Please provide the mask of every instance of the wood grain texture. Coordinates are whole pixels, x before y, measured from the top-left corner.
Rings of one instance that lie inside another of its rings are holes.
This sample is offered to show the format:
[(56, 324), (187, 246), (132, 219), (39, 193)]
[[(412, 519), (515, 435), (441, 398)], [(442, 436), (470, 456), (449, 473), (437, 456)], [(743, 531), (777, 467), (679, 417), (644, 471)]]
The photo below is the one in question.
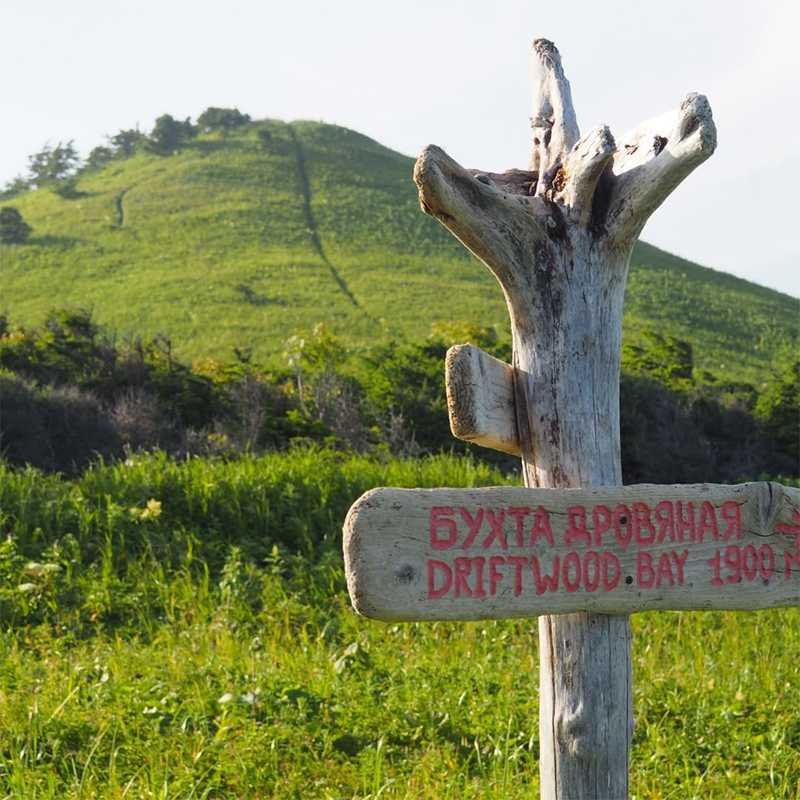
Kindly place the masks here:
[(521, 454), (518, 439), (512, 367), (489, 355), (476, 346), (466, 344), (452, 347), (447, 352), (445, 363), (446, 387), (450, 425), (453, 435), (460, 439), (515, 455)]
[(532, 145), (530, 163), (530, 170), (538, 172), (542, 179), (573, 146), (579, 137), (579, 129), (572, 101), (570, 86), (563, 69), (559, 52), (551, 41), (541, 38), (534, 41), (531, 53), (530, 69), (531, 85), (531, 113)]
[(641, 124), (621, 137), (619, 147), (613, 157), (608, 184), (608, 195), (606, 214), (606, 230), (609, 238), (620, 241), (638, 237), (650, 216), (685, 178), (714, 152), (717, 142), (716, 131), (707, 97), (691, 92), (678, 109)]
[(352, 603), (360, 614), (385, 621), (462, 620), (527, 617), (578, 612), (617, 614), (658, 609), (753, 609), (800, 605), (800, 490), (770, 482), (735, 485), (652, 485), (570, 490), (549, 490), (506, 487), (469, 490), (440, 489), (432, 490), (378, 489), (366, 493), (350, 510), (343, 530), (346, 573)]
[[(716, 132), (707, 99), (690, 93), (677, 111), (642, 126), (616, 141), (604, 125), (580, 139), (570, 88), (555, 44), (538, 38), (531, 52), (533, 149), (528, 171), (514, 170), (502, 175), (466, 170), (433, 144), (423, 151), (414, 170), (422, 210), (436, 217), (494, 273), (505, 295), (512, 326), (514, 391), (519, 443), (526, 486), (548, 488), (613, 486), (621, 484), (619, 433), (619, 375), (623, 296), (632, 246), (649, 217), (674, 188), (715, 151)], [(586, 613), (540, 619), (540, 756), (542, 797), (555, 800), (628, 796), (627, 755), (632, 737), (630, 625), (626, 616), (602, 617)]]

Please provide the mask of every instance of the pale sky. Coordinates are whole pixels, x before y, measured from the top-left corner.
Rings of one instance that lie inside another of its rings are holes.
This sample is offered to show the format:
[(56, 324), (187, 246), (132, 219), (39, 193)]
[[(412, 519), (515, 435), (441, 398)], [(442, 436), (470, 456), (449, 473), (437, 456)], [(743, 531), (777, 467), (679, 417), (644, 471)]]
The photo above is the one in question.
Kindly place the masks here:
[(560, 49), (582, 131), (607, 122), (617, 136), (646, 119), (677, 107), (690, 90), (708, 95), (718, 129), (718, 150), (656, 212), (641, 237), (646, 241), (702, 264), (800, 297), (800, 156), (796, 142), (800, 131), (800, 4), (781, 0), (700, 0), (660, 2), (649, 0), (483, 0), (245, 1), (239, 0), (0, 0), (0, 183), (27, 169), (27, 157), (46, 144), (73, 139), (82, 155), (120, 129), (139, 125), (147, 131), (160, 114), (195, 118), (208, 106), (236, 107), (255, 118), (323, 120), (355, 129), (404, 154), (415, 156), (427, 142), (439, 144), (465, 166), (497, 171), (526, 166), (529, 140), (528, 56), (533, 38), (551, 38)]

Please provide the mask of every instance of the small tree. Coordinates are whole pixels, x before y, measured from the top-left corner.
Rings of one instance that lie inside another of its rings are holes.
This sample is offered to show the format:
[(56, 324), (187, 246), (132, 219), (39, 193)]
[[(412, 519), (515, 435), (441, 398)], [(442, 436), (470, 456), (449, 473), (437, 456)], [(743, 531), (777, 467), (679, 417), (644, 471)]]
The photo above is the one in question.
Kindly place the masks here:
[(209, 107), (198, 117), (197, 126), (201, 132), (207, 132), (217, 129), (228, 132), (251, 121), (250, 116), (242, 113), (237, 109)]
[(432, 341), (425, 345), (391, 343), (373, 348), (366, 358), (367, 369), (363, 375), (367, 409), (391, 445), (399, 452), (407, 451), (410, 443), (432, 452), (453, 446), (449, 430), (446, 395), (442, 367), (447, 346)]
[(107, 137), (116, 158), (126, 158), (133, 155), (147, 138), (137, 129), (120, 130), (116, 135)]
[(30, 182), (34, 184), (39, 188), (51, 185), (68, 177), (73, 173), (80, 159), (78, 153), (73, 144), (74, 140), (64, 144), (60, 142), (53, 148), (46, 144), (41, 151), (29, 157), (29, 164)]
[(104, 167), (114, 159), (116, 154), (111, 148), (103, 146), (97, 146), (90, 152), (85, 164), (86, 170), (95, 170)]
[(148, 149), (159, 154), (168, 155), (178, 148), (185, 140), (196, 135), (196, 130), (189, 118), (183, 121), (176, 120), (168, 113), (156, 119), (155, 125), (147, 143)]
[(15, 207), (8, 206), (0, 209), (0, 241), (4, 244), (21, 244), (26, 242), (32, 229), (24, 220), (21, 214)]
[(30, 187), (29, 181), (21, 175), (18, 175), (6, 183), (2, 191), (0, 191), (0, 199), (9, 199), (22, 193), (23, 191), (27, 191)]

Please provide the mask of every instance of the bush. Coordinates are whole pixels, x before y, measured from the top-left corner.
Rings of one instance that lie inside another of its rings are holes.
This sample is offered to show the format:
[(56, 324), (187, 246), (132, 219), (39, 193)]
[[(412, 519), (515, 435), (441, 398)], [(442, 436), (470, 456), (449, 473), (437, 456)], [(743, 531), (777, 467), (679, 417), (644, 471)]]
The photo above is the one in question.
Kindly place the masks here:
[(126, 130), (121, 130), (115, 135), (107, 138), (110, 144), (115, 158), (127, 158), (135, 154), (146, 140), (146, 136), (137, 129), (128, 129)]
[(16, 207), (6, 206), (0, 210), (0, 241), (4, 244), (22, 244), (26, 242), (32, 230), (31, 226), (26, 223)]
[(9, 199), (18, 195), (30, 189), (30, 184), (28, 180), (21, 175), (17, 175), (12, 179), (6, 182), (5, 186), (0, 193), (0, 199)]
[(129, 451), (149, 451), (157, 449), (174, 450), (175, 430), (168, 417), (159, 406), (156, 397), (142, 387), (128, 390), (114, 403), (110, 415), (121, 440)]
[[(149, 342), (133, 341), (119, 348), (92, 320), (88, 311), (52, 311), (41, 331), (10, 330), (5, 316), (0, 316), (0, 357), (4, 366), (27, 383), (29, 392), (62, 392), (61, 400), (82, 398), (94, 406), (100, 444), (90, 448), (100, 453), (162, 449), (175, 456), (210, 453), (227, 456), (286, 448), (299, 439), (335, 445), (344, 451), (381, 451), (404, 456), (441, 451), (472, 452), (477, 459), (512, 470), (519, 467), (516, 458), (456, 440), (450, 434), (444, 384), (444, 357), (448, 343), (469, 339), (506, 360), (508, 344), (499, 342), (492, 331), (473, 326), (440, 326), (425, 343), (376, 346), (357, 361), (328, 328), (320, 324), (287, 340), (285, 353), (291, 372), (265, 373), (252, 363), (247, 351), (238, 351), (233, 362), (204, 359), (187, 366), (174, 358), (170, 340), (162, 335)], [(797, 474), (798, 365), (786, 370), (784, 378), (759, 397), (751, 385), (719, 382), (709, 373), (692, 374), (690, 352), (677, 340), (665, 342), (673, 356), (658, 359), (641, 353), (654, 368), (621, 377), (622, 470), (625, 483), (733, 482), (760, 474)], [(88, 460), (56, 443), (58, 427), (43, 424), (32, 408), (28, 429), (38, 432), (7, 449), (12, 463), (34, 463), (48, 469), (69, 470)], [(105, 444), (111, 426), (117, 444)], [(678, 372), (669, 365), (681, 361)]]
[(54, 148), (47, 145), (39, 152), (29, 157), (29, 166), (30, 182), (41, 188), (62, 180), (73, 174), (80, 160), (79, 156), (72, 140), (63, 145), (60, 141)]
[(208, 132), (214, 130), (220, 130), (227, 132), (250, 122), (251, 120), (250, 116), (242, 113), (237, 109), (209, 107), (198, 117), (197, 126), (201, 132)]
[(764, 420), (768, 429), (786, 455), (797, 468), (800, 463), (800, 358), (796, 357), (785, 365), (781, 374), (758, 399), (755, 405), (755, 414)]
[(115, 156), (115, 152), (111, 148), (103, 146), (97, 146), (91, 150), (86, 160), (84, 169), (91, 171), (100, 169), (114, 160)]
[(49, 185), (53, 192), (64, 199), (75, 199), (85, 195), (77, 188), (78, 180), (77, 176), (70, 176), (53, 182)]
[(186, 140), (195, 136), (197, 131), (188, 117), (185, 121), (176, 120), (168, 113), (156, 119), (154, 128), (147, 142), (147, 148), (153, 152), (163, 155), (169, 155), (179, 148)]
[(0, 358), (4, 367), (42, 384), (62, 385), (72, 383), (83, 389), (90, 390), (105, 400), (116, 381), (115, 369), (117, 358), (115, 350), (101, 334), (99, 328), (91, 319), (91, 313), (83, 310), (63, 310), (51, 311), (45, 321), (44, 330), (27, 332), (20, 328), (0, 340)]
[(625, 343), (622, 347), (622, 368), (633, 375), (645, 375), (656, 379), (667, 387), (677, 389), (687, 389), (693, 382), (693, 354), (691, 344), (669, 335), (663, 335), (651, 330), (644, 330), (641, 334), (641, 343), (637, 345)]
[[(367, 368), (365, 374), (365, 390), (367, 407), (375, 424), (386, 432), (391, 431), (394, 452), (419, 449), (429, 452), (453, 448), (464, 449), (464, 445), (450, 435), (445, 389), (444, 360), (446, 349), (442, 344), (421, 345), (391, 344), (375, 348), (367, 358)], [(403, 429), (402, 433), (397, 429), (398, 421)]]
[(743, 408), (724, 405), (708, 393), (675, 391), (649, 378), (622, 373), (620, 389), (622, 470), (624, 484), (647, 482), (664, 484), (702, 482), (722, 483), (755, 478), (759, 473), (789, 474), (797, 467), (779, 450), (763, 425)]
[(122, 455), (121, 443), (112, 420), (100, 402), (90, 394), (73, 387), (40, 386), (3, 371), (0, 375), (0, 394), (2, 398), (2, 416), (0, 420), (0, 451), (9, 463), (21, 466), (26, 464), (45, 470), (56, 470), (74, 474), (80, 472), (98, 457), (109, 458)]
[[(90, 312), (79, 310), (60, 310), (49, 313), (42, 330), (9, 329), (5, 315), (0, 315), (0, 363), (34, 392), (54, 391), (88, 397), (101, 407), (104, 427), (110, 424), (120, 444), (132, 451), (163, 449), (175, 455), (210, 452), (227, 454), (286, 447), (293, 438), (307, 438), (320, 441), (332, 433), (319, 417), (299, 413), (297, 398), (286, 391), (281, 378), (265, 374), (241, 358), (230, 365), (210, 359), (190, 367), (174, 359), (170, 340), (161, 335), (149, 342), (131, 341), (120, 348), (92, 321)], [(67, 452), (65, 461), (50, 440), (54, 434), (52, 427), (37, 427), (34, 419), (28, 426), (38, 434), (33, 438), (15, 438), (15, 445), (8, 450), (7, 458), (14, 464), (32, 463), (49, 470), (72, 471), (74, 458)], [(107, 454), (110, 449), (95, 447), (98, 453)], [(40, 444), (49, 454), (40, 453)]]

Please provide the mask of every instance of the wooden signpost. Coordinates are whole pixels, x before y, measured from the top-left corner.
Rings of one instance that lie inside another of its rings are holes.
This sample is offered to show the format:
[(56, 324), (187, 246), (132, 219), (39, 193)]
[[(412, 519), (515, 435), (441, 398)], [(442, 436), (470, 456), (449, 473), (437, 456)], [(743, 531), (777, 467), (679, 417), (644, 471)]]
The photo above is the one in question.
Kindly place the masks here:
[(730, 485), (639, 486), (559, 490), (516, 488), (408, 490), (380, 488), (367, 493), (352, 507), (345, 524), (345, 553), (349, 591), (356, 610), (365, 616), (387, 621), (450, 620), (525, 617), (585, 611), (618, 614), (657, 609), (757, 609), (800, 604), (800, 489), (785, 489), (773, 482)]
[(623, 295), (632, 246), (650, 215), (694, 168), (714, 153), (716, 133), (707, 99), (690, 93), (678, 110), (643, 124), (616, 141), (605, 125), (581, 137), (558, 51), (550, 41), (538, 39), (532, 47), (532, 153), (528, 169), (496, 174), (464, 169), (435, 145), (425, 148), (414, 169), (423, 211), (437, 218), (496, 275), (507, 300), (513, 337), (513, 364), (507, 365), (469, 345), (452, 348), (445, 362), (451, 427), (457, 437), (521, 456), (526, 488), (405, 490), (376, 488), (354, 504), (345, 522), (344, 545), (348, 587), (357, 612), (383, 620), (477, 619), (539, 616), (540, 649), (540, 782), (544, 799), (627, 798), (632, 718), (630, 612), (652, 609), (751, 609), (800, 604), (800, 491), (771, 483), (621, 487), (619, 424), (619, 376)]

